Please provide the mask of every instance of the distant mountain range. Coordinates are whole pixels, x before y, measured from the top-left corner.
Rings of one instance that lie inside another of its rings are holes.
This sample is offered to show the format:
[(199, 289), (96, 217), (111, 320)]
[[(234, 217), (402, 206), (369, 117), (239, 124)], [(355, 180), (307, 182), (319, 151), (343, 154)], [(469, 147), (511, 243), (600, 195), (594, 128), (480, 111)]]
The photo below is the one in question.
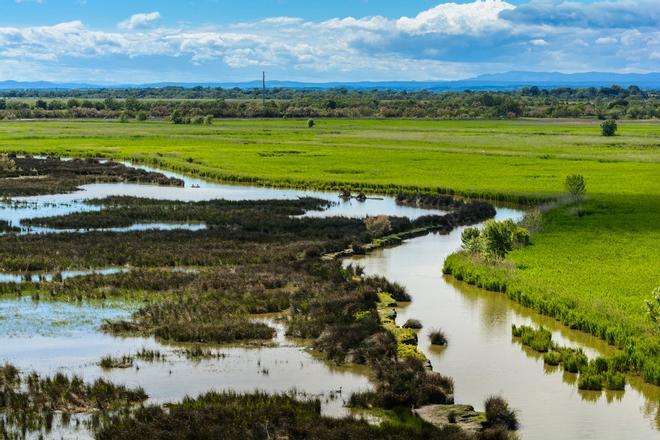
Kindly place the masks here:
[[(350, 82), (330, 82), (318, 83), (274, 80), (266, 82), (269, 88), (313, 89), (322, 90), (342, 87), (355, 90), (403, 90), (412, 91), (427, 90), (439, 92), (443, 91), (476, 90), (512, 90), (527, 86), (537, 86), (543, 88), (568, 87), (603, 87), (615, 84), (624, 87), (635, 85), (643, 89), (651, 89), (660, 90), (660, 72), (643, 74), (635, 73), (617, 73), (595, 72), (573, 73), (512, 71), (503, 73), (486, 74), (464, 80), (444, 81), (402, 81)], [(44, 81), (30, 82), (0, 81), (0, 90), (62, 90), (112, 88), (158, 88), (171, 86), (188, 88), (199, 87), (213, 87), (249, 89), (261, 87), (261, 80), (242, 82), (210, 82), (202, 83), (168, 82), (140, 84), (105, 84), (83, 83), (64, 83)]]

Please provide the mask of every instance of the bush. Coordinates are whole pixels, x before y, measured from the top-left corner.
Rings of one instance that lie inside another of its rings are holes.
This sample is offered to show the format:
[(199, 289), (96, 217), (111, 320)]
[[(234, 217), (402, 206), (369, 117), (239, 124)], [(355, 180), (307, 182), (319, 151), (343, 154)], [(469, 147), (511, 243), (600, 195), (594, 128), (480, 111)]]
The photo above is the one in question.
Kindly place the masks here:
[(560, 364), (562, 358), (560, 353), (556, 351), (550, 351), (544, 355), (544, 363), (551, 366), (556, 366)]
[(485, 409), (487, 424), (490, 427), (502, 426), (510, 430), (517, 430), (519, 426), (516, 413), (502, 397), (492, 396), (485, 401)]
[(122, 123), (128, 123), (128, 114), (126, 112), (122, 112), (120, 115), (119, 122)]
[(448, 341), (445, 335), (442, 331), (442, 330), (437, 329), (432, 331), (429, 335), (430, 340), (432, 345), (446, 346), (448, 343)]
[(626, 385), (625, 376), (623, 373), (615, 372), (609, 372), (604, 375), (604, 383), (605, 387), (609, 390), (624, 390)]
[(477, 227), (466, 227), (462, 233), (461, 238), (462, 244), (462, 248), (473, 254), (477, 254), (483, 252), (483, 244), (480, 231)]
[(367, 217), (364, 221), (368, 234), (373, 238), (380, 237), (388, 233), (392, 230), (392, 226), (389, 217), (384, 215), (379, 216)]
[(618, 128), (616, 121), (613, 119), (603, 121), (600, 126), (601, 128), (601, 135), (604, 136), (613, 136), (615, 135)]
[(137, 113), (136, 118), (137, 121), (141, 121), (142, 122), (147, 120), (148, 116), (146, 112), (142, 111), (141, 111)]
[(307, 124), (308, 128), (313, 128), (315, 125), (315, 121), (312, 119), (308, 119)]
[(422, 329), (423, 327), (422, 323), (419, 320), (415, 319), (409, 319), (403, 324), (403, 328), (416, 329)]
[(204, 125), (212, 125), (213, 123), (213, 115), (206, 115), (203, 121)]
[(565, 186), (567, 191), (575, 198), (579, 198), (583, 196), (586, 192), (586, 185), (584, 177), (581, 175), (571, 175), (566, 177), (565, 182)]
[(488, 258), (497, 259), (502, 259), (513, 249), (513, 238), (511, 229), (507, 222), (500, 222), (493, 220), (489, 220), (485, 224), (482, 234), (485, 254)]
[(584, 372), (580, 374), (578, 381), (578, 388), (582, 390), (589, 390), (598, 391), (602, 390), (602, 376), (599, 374), (591, 372)]

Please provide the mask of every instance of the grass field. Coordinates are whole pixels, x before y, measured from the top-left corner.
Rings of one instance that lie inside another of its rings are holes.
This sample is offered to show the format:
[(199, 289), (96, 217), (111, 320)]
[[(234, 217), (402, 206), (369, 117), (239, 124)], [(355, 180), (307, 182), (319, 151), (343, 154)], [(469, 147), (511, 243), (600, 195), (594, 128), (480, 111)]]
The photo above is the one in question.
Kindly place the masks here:
[(218, 179), (286, 185), (307, 185), (322, 188), (359, 187), (395, 191), (402, 187), (429, 191), (449, 189), (461, 194), (495, 197), (506, 200), (547, 199), (562, 194), (565, 175), (582, 174), (586, 178), (589, 200), (583, 205), (583, 216), (576, 216), (574, 207), (563, 207), (546, 213), (543, 230), (534, 237), (533, 246), (514, 251), (509, 258), (519, 267), (510, 275), (521, 286), (537, 295), (565, 305), (579, 318), (603, 323), (651, 343), (660, 357), (658, 330), (644, 314), (644, 301), (660, 283), (660, 122), (621, 122), (618, 137), (601, 138), (597, 121), (495, 121), (321, 120), (314, 129), (307, 129), (305, 120), (246, 121), (218, 121), (212, 126), (177, 126), (163, 122), (129, 123), (86, 121), (38, 121), (0, 122), (0, 150), (80, 156), (89, 155), (138, 159), (173, 169)]

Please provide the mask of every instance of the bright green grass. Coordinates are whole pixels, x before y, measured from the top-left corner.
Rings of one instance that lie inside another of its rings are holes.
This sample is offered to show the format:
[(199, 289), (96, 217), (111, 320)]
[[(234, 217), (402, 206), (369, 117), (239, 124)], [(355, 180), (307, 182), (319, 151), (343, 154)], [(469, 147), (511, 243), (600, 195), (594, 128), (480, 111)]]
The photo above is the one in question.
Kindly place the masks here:
[(400, 187), (428, 190), (449, 189), (465, 194), (483, 195), (512, 200), (519, 196), (547, 198), (562, 194), (565, 175), (582, 173), (587, 180), (589, 214), (580, 218), (565, 207), (546, 214), (544, 229), (534, 237), (534, 245), (511, 253), (511, 259), (519, 266), (514, 275), (528, 289), (564, 302), (585, 316), (621, 326), (633, 334), (651, 337), (655, 332), (643, 311), (644, 301), (660, 283), (660, 122), (620, 122), (619, 135), (611, 138), (600, 137), (598, 121), (525, 121), (321, 120), (314, 129), (307, 129), (305, 120), (219, 120), (212, 126), (179, 126), (158, 122), (120, 124), (116, 122), (90, 121), (44, 121), (0, 122), (0, 150), (69, 155), (101, 155), (118, 158), (136, 158), (170, 168), (214, 178), (285, 185), (307, 185), (326, 188), (352, 185), (395, 191)]
[[(463, 193), (551, 196), (563, 191), (563, 179), (567, 174), (580, 173), (586, 176), (590, 193), (645, 194), (660, 194), (660, 184), (656, 178), (660, 156), (660, 123), (621, 123), (621, 136), (606, 138), (599, 136), (598, 122), (580, 122), (486, 121), (482, 122), (444, 121), (390, 121), (344, 120), (320, 121), (314, 129), (306, 129), (304, 121), (219, 121), (213, 126), (176, 126), (165, 123), (128, 123), (86, 121), (0, 122), (0, 148), (75, 155), (102, 154), (115, 157), (152, 159), (170, 167), (206, 172), (211, 177), (241, 180), (256, 177), (266, 182), (336, 184), (345, 183), (450, 188)], [(188, 158), (195, 160), (193, 165), (186, 162)]]

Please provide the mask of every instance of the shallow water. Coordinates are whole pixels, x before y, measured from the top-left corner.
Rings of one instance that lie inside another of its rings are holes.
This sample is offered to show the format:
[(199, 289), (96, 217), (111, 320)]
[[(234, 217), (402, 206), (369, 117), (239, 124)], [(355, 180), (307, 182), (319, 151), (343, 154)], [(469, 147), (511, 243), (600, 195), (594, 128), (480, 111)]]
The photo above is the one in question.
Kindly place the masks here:
[[(379, 214), (407, 217), (414, 219), (424, 215), (446, 213), (439, 210), (428, 210), (412, 207), (397, 205), (393, 197), (385, 196), (375, 196), (361, 203), (354, 199), (344, 200), (340, 199), (338, 193), (318, 191), (289, 189), (278, 189), (254, 186), (229, 185), (214, 183), (144, 166), (135, 166), (143, 169), (160, 172), (170, 177), (175, 177), (184, 181), (184, 187), (174, 187), (151, 185), (115, 183), (82, 185), (79, 190), (65, 194), (19, 197), (8, 200), (0, 201), (0, 218), (21, 229), (23, 233), (84, 232), (89, 230), (68, 230), (38, 227), (22, 227), (21, 221), (28, 218), (58, 216), (78, 212), (89, 212), (101, 210), (101, 206), (85, 204), (86, 200), (99, 199), (111, 196), (129, 196), (182, 201), (204, 201), (216, 199), (241, 200), (294, 199), (301, 197), (314, 197), (334, 202), (327, 210), (306, 212), (305, 216), (316, 217), (342, 216), (358, 218)], [(121, 232), (151, 229), (169, 230), (176, 229), (201, 230), (205, 225), (191, 224), (148, 223), (150, 224), (136, 224), (129, 227), (101, 229), (101, 231)]]
[[(351, 392), (369, 389), (371, 385), (362, 369), (330, 366), (285, 337), (283, 327), (275, 322), (268, 321), (278, 330), (272, 346), (251, 348), (218, 346), (215, 350), (222, 354), (219, 358), (190, 360), (181, 352), (182, 345), (166, 345), (152, 338), (129, 337), (125, 338), (100, 333), (97, 329), (106, 319), (127, 319), (138, 304), (110, 303), (87, 303), (80, 305), (57, 302), (39, 302), (26, 298), (19, 300), (0, 300), (0, 363), (10, 362), (25, 372), (36, 371), (42, 374), (61, 372), (78, 375), (89, 381), (104, 377), (121, 384), (144, 387), (152, 402), (162, 403), (180, 400), (187, 395), (193, 396), (212, 390), (287, 392), (293, 390), (304, 391), (305, 396), (321, 398), (324, 413), (330, 415), (345, 415), (349, 413), (343, 405)], [(134, 355), (143, 348), (160, 351), (166, 357), (165, 361), (147, 362), (136, 359), (133, 368), (104, 370), (97, 365), (103, 356)]]
[[(461, 227), (448, 235), (430, 235), (409, 240), (398, 247), (378, 250), (369, 255), (350, 260), (364, 266), (368, 274), (382, 275), (407, 287), (414, 298), (412, 303), (399, 311), (398, 324), (410, 318), (420, 319), (425, 326), (420, 335), (420, 348), (432, 362), (434, 369), (455, 379), (456, 402), (479, 405), (491, 394), (502, 394), (520, 413), (523, 438), (637, 439), (658, 438), (658, 388), (644, 385), (636, 381), (622, 393), (578, 392), (575, 377), (544, 367), (542, 358), (511, 339), (511, 323), (542, 325), (553, 331), (554, 340), (564, 344), (583, 347), (590, 357), (611, 350), (604, 342), (583, 333), (572, 331), (497, 294), (486, 292), (443, 277), (441, 271), (444, 258), (460, 246)], [(144, 387), (153, 402), (173, 401), (213, 389), (219, 390), (284, 392), (296, 388), (322, 399), (324, 414), (346, 415), (343, 401), (353, 392), (371, 387), (364, 370), (333, 367), (316, 358), (303, 348), (286, 339), (279, 324), (274, 347), (251, 348), (231, 347), (220, 348), (225, 358), (194, 361), (186, 359), (175, 346), (165, 345), (151, 338), (119, 338), (96, 331), (104, 319), (128, 318), (135, 304), (72, 304), (22, 300), (0, 300), (0, 362), (8, 361), (25, 370), (35, 370), (46, 374), (61, 371), (78, 374), (89, 380), (102, 376), (127, 385)], [(20, 204), (0, 204), (0, 217), (16, 225), (24, 218), (62, 214), (100, 208), (84, 204), (84, 200), (115, 195), (126, 195), (188, 201), (222, 198), (233, 200), (283, 199), (307, 196), (320, 197), (337, 203), (326, 211), (309, 213), (318, 216), (344, 215), (354, 217), (383, 214), (416, 217), (441, 212), (398, 206), (391, 197), (363, 202), (341, 201), (335, 193), (214, 184), (164, 171), (185, 181), (183, 188), (125, 184), (90, 184), (71, 194), (23, 198)], [(104, 371), (97, 364), (102, 356), (134, 354), (143, 348), (159, 350), (167, 356), (166, 362), (149, 363), (137, 360), (135, 368)], [(431, 347), (426, 336), (433, 327), (441, 327), (449, 337), (449, 346), (442, 349)], [(500, 208), (498, 218), (517, 218), (521, 212)], [(0, 280), (12, 281), (13, 274), (0, 274)]]
[[(649, 439), (660, 438), (660, 419), (658, 413), (660, 389), (634, 380), (634, 385), (627, 385), (625, 392), (584, 392), (577, 390), (576, 375), (563, 373), (559, 368), (544, 368), (543, 357), (512, 340), (511, 324), (542, 325), (553, 332), (553, 340), (563, 345), (583, 347), (588, 357), (611, 352), (612, 348), (605, 343), (584, 333), (573, 331), (553, 320), (542, 316), (507, 299), (504, 295), (488, 292), (443, 276), (442, 268), (445, 257), (460, 247), (462, 227), (446, 235), (430, 235), (407, 241), (401, 246), (376, 251), (368, 255), (346, 260), (364, 266), (366, 274), (383, 276), (404, 285), (412, 296), (412, 303), (398, 310), (397, 324), (401, 325), (409, 318), (419, 319), (424, 326), (419, 335), (419, 347), (430, 360), (435, 370), (455, 379), (455, 401), (480, 407), (489, 395), (502, 395), (518, 410), (522, 426), (520, 433), (523, 439)], [(427, 336), (433, 328), (441, 328), (450, 341), (446, 348), (432, 347)], [(501, 208), (497, 213), (500, 218), (515, 218), (521, 213)]]

